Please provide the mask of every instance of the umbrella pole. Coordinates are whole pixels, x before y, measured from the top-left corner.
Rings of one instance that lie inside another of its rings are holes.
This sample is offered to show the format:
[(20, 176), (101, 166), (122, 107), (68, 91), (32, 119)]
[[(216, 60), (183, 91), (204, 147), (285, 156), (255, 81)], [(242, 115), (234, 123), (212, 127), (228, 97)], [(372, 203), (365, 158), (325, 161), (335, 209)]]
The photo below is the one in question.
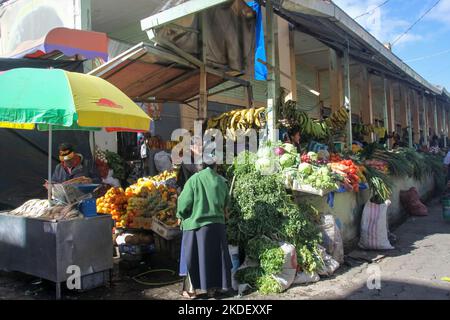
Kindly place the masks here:
[(48, 200), (50, 203), (52, 196), (52, 180), (51, 182), (52, 174), (52, 130), (52, 126), (50, 123), (49, 128), (48, 148)]

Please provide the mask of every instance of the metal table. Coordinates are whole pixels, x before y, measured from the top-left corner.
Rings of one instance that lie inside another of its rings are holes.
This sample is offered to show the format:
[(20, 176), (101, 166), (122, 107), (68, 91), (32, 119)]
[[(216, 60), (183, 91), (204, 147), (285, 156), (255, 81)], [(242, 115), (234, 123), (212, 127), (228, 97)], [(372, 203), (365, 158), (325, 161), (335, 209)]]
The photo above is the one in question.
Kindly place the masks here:
[(68, 266), (76, 266), (80, 268), (81, 278), (85, 280), (87, 276), (109, 271), (110, 275), (113, 267), (113, 252), (112, 231), (113, 221), (109, 215), (101, 215), (87, 218), (59, 221), (53, 221), (8, 215), (7, 212), (0, 212), (0, 269), (11, 271), (17, 271), (51, 281), (56, 283), (56, 298), (61, 299), (61, 283), (66, 282), (73, 273), (68, 273)]

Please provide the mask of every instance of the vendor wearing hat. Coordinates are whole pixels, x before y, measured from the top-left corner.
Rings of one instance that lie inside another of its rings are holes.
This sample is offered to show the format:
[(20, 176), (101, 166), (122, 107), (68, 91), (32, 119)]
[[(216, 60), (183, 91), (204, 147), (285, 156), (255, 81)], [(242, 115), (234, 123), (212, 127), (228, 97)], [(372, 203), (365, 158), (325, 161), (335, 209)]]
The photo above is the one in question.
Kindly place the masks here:
[(54, 172), (52, 176), (52, 182), (59, 183), (65, 182), (72, 179), (82, 177), (89, 177), (93, 175), (90, 174), (88, 166), (84, 164), (82, 154), (76, 153), (72, 145), (67, 143), (62, 143), (59, 147), (59, 156), (60, 164), (57, 165)]

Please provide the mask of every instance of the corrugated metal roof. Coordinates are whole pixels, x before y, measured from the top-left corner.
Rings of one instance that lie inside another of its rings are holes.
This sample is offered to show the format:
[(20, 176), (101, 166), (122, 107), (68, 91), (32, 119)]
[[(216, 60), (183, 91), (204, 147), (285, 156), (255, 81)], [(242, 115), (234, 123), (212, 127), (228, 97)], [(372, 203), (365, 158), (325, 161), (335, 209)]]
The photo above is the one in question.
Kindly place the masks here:
[[(135, 101), (145, 102), (154, 101), (164, 101), (183, 102), (199, 94), (199, 86), (200, 82), (199, 73), (199, 69), (183, 59), (164, 50), (144, 43), (140, 43), (99, 67), (89, 73), (107, 80), (116, 86)], [(207, 88), (209, 89), (225, 81), (222, 77), (209, 73), (207, 77)]]

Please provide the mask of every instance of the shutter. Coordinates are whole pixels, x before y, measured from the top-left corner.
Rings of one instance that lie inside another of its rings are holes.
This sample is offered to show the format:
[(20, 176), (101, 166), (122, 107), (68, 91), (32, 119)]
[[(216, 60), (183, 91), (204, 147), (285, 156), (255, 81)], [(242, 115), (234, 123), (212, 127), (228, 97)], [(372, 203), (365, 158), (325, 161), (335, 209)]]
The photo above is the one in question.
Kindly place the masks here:
[[(297, 103), (301, 109), (305, 109), (310, 117), (316, 118), (320, 118), (319, 101), (319, 97), (310, 92), (310, 91), (302, 86), (298, 85), (297, 90)], [(298, 82), (318, 91), (317, 74), (315, 70), (303, 65), (297, 64), (297, 70), (296, 77)]]
[(319, 99), (324, 102), (323, 103), (324, 106), (329, 107), (331, 106), (330, 88), (329, 83), (330, 82), (329, 75), (329, 71), (327, 70), (328, 71), (323, 71), (319, 72), (319, 78), (320, 82), (319, 83), (319, 92), (320, 94)]

